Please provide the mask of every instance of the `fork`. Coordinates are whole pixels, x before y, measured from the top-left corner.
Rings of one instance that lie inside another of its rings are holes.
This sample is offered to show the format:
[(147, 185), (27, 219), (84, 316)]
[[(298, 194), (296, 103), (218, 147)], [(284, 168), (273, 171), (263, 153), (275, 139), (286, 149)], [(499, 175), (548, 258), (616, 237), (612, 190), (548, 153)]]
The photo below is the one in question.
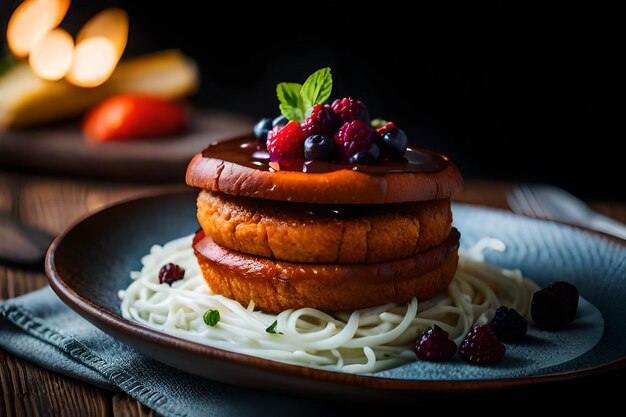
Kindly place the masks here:
[(6, 211), (0, 209), (0, 264), (6, 264), (19, 267), (40, 269), (42, 268), (47, 249), (54, 238), (49, 234), (33, 228), (26, 225)]
[(626, 225), (594, 211), (581, 200), (568, 192), (554, 186), (539, 184), (524, 184), (514, 187), (507, 195), (507, 201), (513, 212), (527, 216), (559, 221), (585, 227), (626, 239)]

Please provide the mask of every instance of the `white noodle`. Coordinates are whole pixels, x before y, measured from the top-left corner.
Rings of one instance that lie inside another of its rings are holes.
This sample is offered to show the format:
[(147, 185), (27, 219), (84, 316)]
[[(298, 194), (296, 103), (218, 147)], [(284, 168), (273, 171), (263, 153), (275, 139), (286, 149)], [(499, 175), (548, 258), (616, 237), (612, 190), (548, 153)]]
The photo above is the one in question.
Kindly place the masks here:
[[(163, 246), (154, 245), (148, 254), (142, 258), (143, 270), (130, 272), (133, 283), (125, 290), (119, 290), (122, 314), (125, 318), (176, 336), (223, 349), (283, 362), (351, 373), (371, 373), (397, 366), (415, 359), (412, 349), (416, 338), (427, 328), (435, 324), (443, 328), (458, 344), (474, 323), (486, 323), (500, 305), (514, 307), (519, 313), (528, 317), (531, 297), (538, 288), (533, 282), (523, 277), (519, 270), (508, 270), (484, 263), (483, 253), (486, 249), (501, 251), (505, 249), (503, 242), (495, 239), (482, 239), (460, 257), (457, 273), (446, 293), (419, 304), (414, 297), (407, 305), (387, 304), (350, 312), (342, 312), (331, 315), (311, 308), (283, 311), (277, 315), (254, 310), (254, 302), (245, 307), (235, 301), (211, 292), (202, 277), (191, 244), (193, 236), (188, 236), (168, 242)], [(171, 285), (159, 284), (158, 273), (161, 267), (171, 261), (186, 269), (185, 278)], [(204, 324), (203, 315), (209, 308), (220, 311), (220, 320), (215, 327)], [(277, 334), (272, 334), (265, 331), (275, 321)]]

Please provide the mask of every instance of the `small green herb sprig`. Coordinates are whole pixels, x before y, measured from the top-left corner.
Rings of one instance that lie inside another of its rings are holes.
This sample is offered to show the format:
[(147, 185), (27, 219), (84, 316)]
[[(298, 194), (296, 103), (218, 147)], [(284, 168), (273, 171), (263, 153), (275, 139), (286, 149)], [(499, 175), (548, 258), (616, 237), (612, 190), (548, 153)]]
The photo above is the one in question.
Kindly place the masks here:
[(312, 107), (316, 104), (321, 104), (328, 100), (331, 94), (332, 88), (332, 78), (331, 69), (327, 67), (316, 71), (308, 77), (304, 84), (284, 82), (278, 84), (276, 89), (278, 98), (280, 103), (279, 107), (282, 113), (287, 119), (296, 121), (300, 123), (311, 114)]
[(281, 332), (276, 331), (277, 324), (278, 324), (276, 319), (271, 325), (266, 328), (266, 332), (272, 334), (284, 334)]
[(220, 320), (220, 314), (218, 310), (210, 309), (209, 309), (204, 313), (203, 318), (204, 322), (209, 326), (213, 327), (217, 325), (217, 324)]

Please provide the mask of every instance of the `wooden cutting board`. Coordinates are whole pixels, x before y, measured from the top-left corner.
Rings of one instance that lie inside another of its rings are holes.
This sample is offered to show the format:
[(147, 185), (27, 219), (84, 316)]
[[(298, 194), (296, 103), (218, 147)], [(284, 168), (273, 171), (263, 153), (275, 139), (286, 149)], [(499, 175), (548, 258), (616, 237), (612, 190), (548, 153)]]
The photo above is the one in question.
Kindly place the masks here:
[(69, 123), (30, 129), (6, 131), (0, 131), (0, 169), (4, 167), (34, 170), (40, 172), (54, 173), (101, 178), (144, 181), (175, 182), (184, 182), (185, 169), (192, 156), (206, 147), (209, 143), (237, 136), (252, 131), (252, 120), (244, 116), (217, 111), (196, 109), (190, 113), (188, 125), (185, 131), (176, 137), (123, 142), (95, 143), (86, 142), (82, 135), (78, 121)]

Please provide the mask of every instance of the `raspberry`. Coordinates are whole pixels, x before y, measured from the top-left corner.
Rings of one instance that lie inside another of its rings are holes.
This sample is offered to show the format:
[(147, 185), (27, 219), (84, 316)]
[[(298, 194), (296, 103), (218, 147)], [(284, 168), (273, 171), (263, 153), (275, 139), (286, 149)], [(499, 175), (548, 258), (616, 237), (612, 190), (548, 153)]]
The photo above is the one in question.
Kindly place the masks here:
[(540, 327), (551, 330), (557, 330), (565, 326), (567, 322), (575, 318), (578, 305), (579, 292), (574, 285), (562, 281), (550, 284), (547, 288), (537, 291), (533, 296), (531, 307), (531, 314), (534, 322)]
[(355, 120), (359, 120), (366, 124), (369, 124), (370, 118), (366, 105), (362, 102), (349, 97), (345, 98), (335, 100), (332, 104), (332, 109), (341, 119), (345, 123)]
[(459, 356), (464, 360), (473, 364), (481, 365), (496, 364), (502, 361), (506, 350), (504, 346), (492, 331), (490, 325), (474, 325), (461, 344), (459, 350)]
[(376, 129), (376, 131), (381, 137), (387, 132), (392, 129), (397, 129), (397, 126), (392, 122), (387, 122), (386, 124)]
[(340, 118), (335, 114), (330, 106), (326, 105), (316, 104), (313, 108), (311, 115), (305, 119), (301, 126), (307, 137), (316, 134), (327, 134), (332, 136), (337, 130), (341, 123)]
[(303, 159), (304, 157), (304, 142), (307, 136), (302, 130), (299, 123), (295, 121), (290, 121), (288, 124), (281, 128), (278, 126), (271, 130), (268, 134), (267, 145), (267, 149), (273, 161), (280, 161), (284, 159), (294, 158)]
[(457, 350), (455, 342), (449, 339), (449, 333), (435, 325), (426, 330), (418, 340), (416, 343), (415, 350), (416, 356), (420, 359), (435, 362), (440, 362), (450, 360)]
[(490, 325), (493, 332), (500, 340), (504, 341), (513, 342), (519, 340), (526, 334), (528, 326), (526, 321), (515, 309), (504, 306), (500, 306), (496, 311)]
[(165, 283), (171, 286), (173, 282), (183, 279), (185, 274), (185, 270), (177, 264), (172, 263), (168, 263), (160, 269), (158, 277), (161, 284)]
[(337, 145), (337, 150), (340, 161), (347, 162), (354, 155), (360, 152), (366, 152), (371, 148), (373, 143), (377, 140), (377, 134), (367, 125), (359, 120), (354, 120), (344, 124), (334, 136), (334, 140)]

